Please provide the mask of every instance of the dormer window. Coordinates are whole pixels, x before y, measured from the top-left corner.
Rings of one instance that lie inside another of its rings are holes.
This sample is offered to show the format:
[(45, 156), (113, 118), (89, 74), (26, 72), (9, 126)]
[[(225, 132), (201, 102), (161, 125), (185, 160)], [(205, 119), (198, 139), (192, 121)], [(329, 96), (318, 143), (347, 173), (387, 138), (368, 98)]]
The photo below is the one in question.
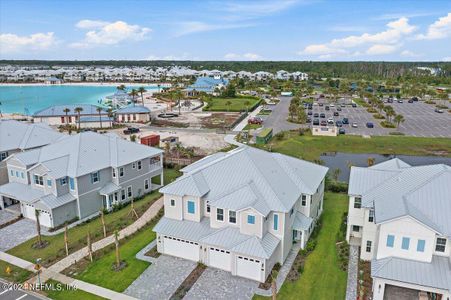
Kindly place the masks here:
[(36, 185), (43, 186), (44, 184), (43, 178), (42, 176), (34, 175), (34, 182)]
[(236, 212), (231, 210), (229, 210), (229, 222), (235, 224), (236, 222)]
[(359, 197), (355, 197), (354, 202), (354, 208), (359, 209), (361, 208), (361, 200), (363, 200)]
[(67, 177), (64, 177), (60, 179), (60, 185), (64, 186), (65, 185), (67, 184)]
[(444, 238), (437, 238), (436, 242), (436, 246), (435, 251), (438, 252), (445, 252), (446, 248), (446, 239)]
[(302, 195), (301, 198), (301, 202), (302, 206), (306, 206), (306, 195)]
[(220, 208), (217, 208), (217, 221), (223, 221), (224, 219), (224, 210)]
[(97, 171), (98, 172), (91, 173), (91, 183), (94, 183), (92, 184), (99, 182), (100, 180), (99, 172)]

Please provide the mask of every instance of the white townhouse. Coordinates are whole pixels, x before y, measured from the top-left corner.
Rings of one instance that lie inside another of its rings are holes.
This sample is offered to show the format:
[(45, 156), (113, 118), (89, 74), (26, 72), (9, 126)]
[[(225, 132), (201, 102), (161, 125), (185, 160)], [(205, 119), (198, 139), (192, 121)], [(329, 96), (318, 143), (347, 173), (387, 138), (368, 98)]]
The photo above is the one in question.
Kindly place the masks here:
[(6, 164), (6, 159), (11, 155), (15, 153), (38, 148), (54, 142), (63, 137), (63, 135), (44, 124), (33, 124), (11, 120), (0, 120), (0, 185), (8, 182), (8, 178)]
[(114, 205), (127, 202), (134, 198), (142, 196), (161, 186), (152, 184), (152, 178), (159, 176), (163, 183), (162, 150), (127, 141), (114, 134), (99, 134), (92, 132), (86, 132), (75, 135), (67, 136), (51, 144), (37, 149), (14, 154), (6, 159), (9, 182), (0, 186), (0, 207), (4, 202), (13, 200), (20, 203), (20, 210), (23, 216), (30, 219), (35, 219), (35, 210), (39, 210), (41, 225), (52, 228), (63, 224), (76, 218), (83, 219), (98, 213), (102, 209), (111, 210)]
[(184, 175), (160, 190), (164, 195), (164, 216), (154, 228), (157, 235), (157, 250), (161, 253), (175, 256), (202, 263), (208, 266), (228, 271), (233, 275), (264, 282), (277, 262), (283, 264), (294, 243), (300, 243), (304, 247), (323, 209), (324, 181), (328, 168), (288, 156), (244, 146), (226, 153), (220, 152), (209, 156), (182, 169)]
[(360, 259), (371, 261), (371, 275), (373, 279), (373, 300), (390, 299), (392, 286), (408, 289), (404, 292), (416, 295), (427, 293), (431, 299), (451, 300), (451, 167), (442, 164), (418, 166), (411, 166), (396, 158), (367, 168), (352, 167), (349, 185), (349, 210), (347, 228), (347, 241), (360, 243)]

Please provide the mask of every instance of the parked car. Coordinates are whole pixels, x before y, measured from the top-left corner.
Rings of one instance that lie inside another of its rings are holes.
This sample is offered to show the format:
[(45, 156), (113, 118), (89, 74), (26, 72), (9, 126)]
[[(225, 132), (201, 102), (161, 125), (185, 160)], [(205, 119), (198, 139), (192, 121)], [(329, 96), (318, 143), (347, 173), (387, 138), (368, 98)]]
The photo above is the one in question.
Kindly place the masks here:
[(345, 134), (346, 132), (344, 128), (339, 128), (339, 132), (338, 130), (339, 134)]
[(314, 118), (318, 118), (319, 117), (319, 113), (314, 113), (313, 116)]
[(387, 100), (388, 103), (393, 103), (393, 98), (389, 97)]
[(355, 107), (353, 108), (357, 107), (357, 104), (356, 103), (352, 103), (352, 107)]
[(330, 107), (334, 107), (336, 106), (332, 103), (331, 105), (330, 103)]
[(327, 126), (327, 122), (324, 120), (321, 121), (321, 126)]
[(412, 97), (411, 100), (415, 101), (419, 101), (419, 98), (417, 97)]
[(367, 122), (366, 125), (367, 128), (374, 128), (374, 124), (371, 122)]
[(314, 120), (313, 118), (313, 125), (319, 125), (320, 124), (319, 119), (315, 118)]
[(306, 114), (311, 115), (314, 113), (312, 111), (307, 111), (309, 112)]
[(323, 103), (319, 103), (319, 105), (321, 108), (324, 104)]
[(403, 100), (402, 99), (398, 99), (397, 102), (399, 103), (403, 103)]
[(341, 107), (337, 107), (336, 110), (338, 111), (342, 111)]
[(336, 126), (338, 127), (342, 127), (343, 124), (342, 121), (338, 120), (336, 122)]
[(344, 104), (339, 105), (342, 107), (346, 107), (346, 105)]
[(248, 124), (257, 124), (261, 125), (263, 123), (263, 119), (259, 117), (255, 116), (257, 117), (252, 117), (248, 119)]
[(353, 128), (358, 128), (358, 124), (355, 122), (353, 122), (352, 125)]
[(413, 99), (409, 99), (408, 102), (409, 103), (413, 103), (415, 101)]
[(342, 121), (343, 124), (349, 124), (349, 122), (348, 118), (343, 118)]
[(321, 113), (320, 116), (320, 118), (325, 118), (325, 113)]
[(332, 118), (328, 118), (327, 123), (333, 125), (334, 123), (334, 119)]
[(125, 134), (131, 134), (140, 132), (140, 129), (135, 127), (129, 127), (122, 132)]
[(313, 105), (311, 104), (308, 105), (308, 110), (312, 110), (313, 109)]
[(311, 123), (312, 121), (313, 120), (309, 117), (307, 117), (306, 122), (307, 123)]
[(339, 113), (337, 111), (332, 114), (335, 116), (339, 116)]
[(437, 113), (442, 113), (445, 111), (442, 109), (436, 108), (434, 111)]
[(331, 109), (330, 108), (329, 106), (325, 106), (325, 110), (327, 111)]

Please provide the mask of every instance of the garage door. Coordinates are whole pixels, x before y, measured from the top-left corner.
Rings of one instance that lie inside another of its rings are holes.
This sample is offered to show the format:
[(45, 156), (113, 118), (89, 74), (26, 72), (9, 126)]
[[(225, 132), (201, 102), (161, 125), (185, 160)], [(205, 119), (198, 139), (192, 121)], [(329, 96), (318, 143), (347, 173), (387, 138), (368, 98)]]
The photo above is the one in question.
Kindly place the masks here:
[(24, 210), (24, 217), (34, 220), (36, 219), (35, 214), (35, 210), (34, 206), (28, 204), (24, 204), (23, 206)]
[(209, 266), (217, 268), (228, 271), (231, 271), (231, 256), (229, 251), (225, 251), (225, 250), (212, 247), (210, 247), (209, 250)]
[(199, 261), (199, 247), (198, 243), (196, 243), (172, 237), (164, 236), (164, 253), (170, 255), (183, 258), (194, 261)]
[(240, 276), (254, 280), (258, 281), (262, 280), (264, 276), (263, 275), (262, 267), (262, 263), (260, 260), (256, 260), (251, 258), (239, 256), (237, 256), (237, 275)]
[(48, 227), (52, 227), (52, 223), (50, 214), (49, 213), (44, 211), (40, 211), (39, 217), (40, 223), (43, 226)]

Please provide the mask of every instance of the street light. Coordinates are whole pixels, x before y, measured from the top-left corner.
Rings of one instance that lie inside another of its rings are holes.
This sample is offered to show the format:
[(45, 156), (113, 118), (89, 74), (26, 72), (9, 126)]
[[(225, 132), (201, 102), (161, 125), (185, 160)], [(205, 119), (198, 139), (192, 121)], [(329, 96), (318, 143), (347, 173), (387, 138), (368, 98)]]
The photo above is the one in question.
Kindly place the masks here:
[(35, 268), (34, 266), (35, 270), (37, 270), (38, 283), (39, 287), (41, 285), (40, 274), (41, 266), (40, 264), (41, 258), (37, 258), (36, 261)]

